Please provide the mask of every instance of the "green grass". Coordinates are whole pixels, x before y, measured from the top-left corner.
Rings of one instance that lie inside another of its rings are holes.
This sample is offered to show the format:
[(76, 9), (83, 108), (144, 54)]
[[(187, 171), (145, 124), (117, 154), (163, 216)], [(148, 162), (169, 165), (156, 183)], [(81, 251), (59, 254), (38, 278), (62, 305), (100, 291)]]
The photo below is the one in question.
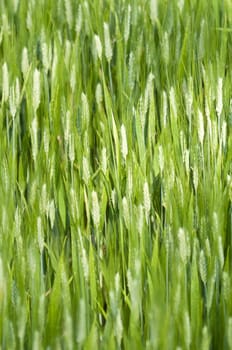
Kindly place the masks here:
[(60, 0), (1, 0), (0, 6), (0, 132), (0, 349), (185, 349), (232, 349), (232, 80), (232, 5), (230, 0), (195, 1), (96, 0), (88, 1)]

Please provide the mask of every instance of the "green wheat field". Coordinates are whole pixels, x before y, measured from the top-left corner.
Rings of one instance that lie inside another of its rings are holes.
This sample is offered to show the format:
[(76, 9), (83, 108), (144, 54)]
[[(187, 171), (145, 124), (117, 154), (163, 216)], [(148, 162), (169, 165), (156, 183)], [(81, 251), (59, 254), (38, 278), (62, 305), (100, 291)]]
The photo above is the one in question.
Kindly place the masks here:
[(91, 349), (158, 350), (232, 350), (232, 0), (226, 0), (36, 0), (0, 0), (0, 349), (59, 350)]

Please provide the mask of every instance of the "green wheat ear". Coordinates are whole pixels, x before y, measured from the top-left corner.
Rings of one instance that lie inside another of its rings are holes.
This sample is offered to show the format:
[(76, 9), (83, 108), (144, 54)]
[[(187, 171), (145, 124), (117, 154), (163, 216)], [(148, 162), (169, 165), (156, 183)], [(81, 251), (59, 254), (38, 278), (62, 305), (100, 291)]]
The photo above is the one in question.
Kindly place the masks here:
[(232, 1), (142, 0), (133, 1), (73, 0), (13, 0), (1, 1), (0, 30), (0, 318), (0, 349), (7, 349), (151, 349), (232, 349), (231, 211), (232, 189), (231, 147), (232, 103), (231, 93)]

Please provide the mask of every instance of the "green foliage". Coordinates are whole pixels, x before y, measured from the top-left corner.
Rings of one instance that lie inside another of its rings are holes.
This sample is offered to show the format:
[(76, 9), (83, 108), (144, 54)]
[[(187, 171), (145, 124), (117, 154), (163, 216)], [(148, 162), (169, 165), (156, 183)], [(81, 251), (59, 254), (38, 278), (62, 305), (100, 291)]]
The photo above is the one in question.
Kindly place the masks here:
[(232, 130), (232, 64), (232, 5), (229, 0), (221, 1), (101, 0), (85, 1), (63, 0), (1, 0), (0, 5), (0, 285), (0, 349), (7, 349), (203, 349), (232, 349)]

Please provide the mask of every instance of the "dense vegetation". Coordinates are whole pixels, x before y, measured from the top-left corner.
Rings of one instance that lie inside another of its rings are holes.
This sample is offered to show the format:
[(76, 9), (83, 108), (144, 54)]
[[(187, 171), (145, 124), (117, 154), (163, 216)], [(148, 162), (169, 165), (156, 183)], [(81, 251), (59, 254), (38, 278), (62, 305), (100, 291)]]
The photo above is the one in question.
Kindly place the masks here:
[(0, 349), (197, 349), (232, 349), (232, 139), (232, 2), (228, 0), (182, 0), (176, 1), (114, 0), (0, 0), (0, 271)]

